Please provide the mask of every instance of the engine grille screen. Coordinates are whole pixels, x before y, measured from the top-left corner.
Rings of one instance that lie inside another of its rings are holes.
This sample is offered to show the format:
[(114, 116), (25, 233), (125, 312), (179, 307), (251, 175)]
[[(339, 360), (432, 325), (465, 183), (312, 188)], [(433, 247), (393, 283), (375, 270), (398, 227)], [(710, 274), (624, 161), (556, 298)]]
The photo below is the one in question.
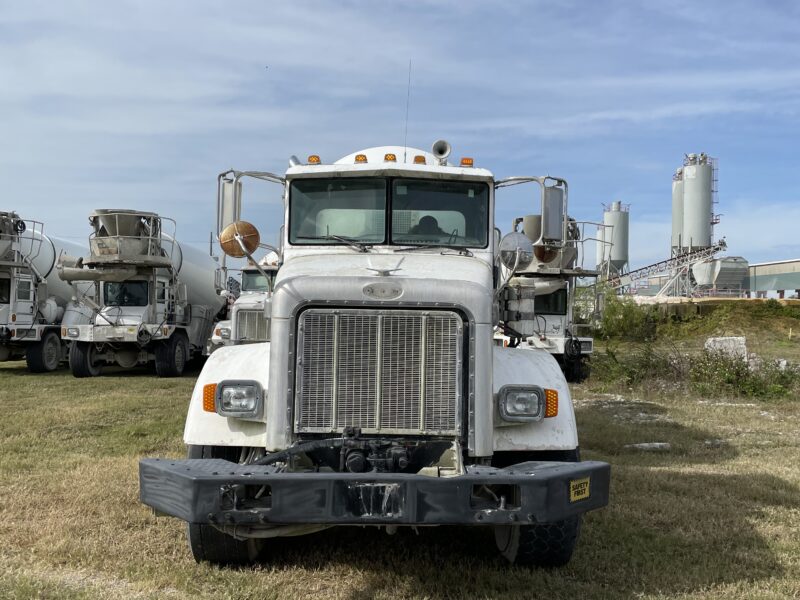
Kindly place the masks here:
[(454, 312), (386, 310), (310, 309), (300, 315), (298, 333), (295, 425), (297, 431), (314, 432), (339, 431), (348, 426), (360, 427), (364, 432), (407, 433), (456, 433), (458, 424), (457, 416), (461, 390), (463, 324), (460, 317)]
[(237, 336), (239, 340), (250, 341), (268, 341), (268, 327), (269, 321), (265, 316), (264, 311), (254, 310), (240, 310), (237, 314)]

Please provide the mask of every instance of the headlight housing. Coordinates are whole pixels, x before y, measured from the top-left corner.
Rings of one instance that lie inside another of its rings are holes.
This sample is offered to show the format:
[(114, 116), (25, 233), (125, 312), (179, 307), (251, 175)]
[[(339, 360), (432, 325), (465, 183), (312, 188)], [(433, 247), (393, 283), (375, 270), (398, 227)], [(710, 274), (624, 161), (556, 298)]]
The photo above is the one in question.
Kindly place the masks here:
[(511, 422), (533, 422), (542, 420), (545, 415), (545, 407), (546, 403), (545, 392), (541, 387), (530, 385), (506, 385), (501, 388), (498, 394), (498, 409), (502, 419)]
[(79, 329), (76, 327), (68, 327), (67, 330), (67, 336), (70, 337), (78, 337), (79, 335)]
[(263, 411), (263, 391), (259, 382), (251, 380), (227, 380), (219, 383), (216, 387), (215, 407), (218, 414), (228, 417), (249, 418), (259, 418)]
[(221, 327), (223, 328), (219, 328), (219, 335), (221, 339), (230, 339), (231, 335), (231, 331), (230, 328)]

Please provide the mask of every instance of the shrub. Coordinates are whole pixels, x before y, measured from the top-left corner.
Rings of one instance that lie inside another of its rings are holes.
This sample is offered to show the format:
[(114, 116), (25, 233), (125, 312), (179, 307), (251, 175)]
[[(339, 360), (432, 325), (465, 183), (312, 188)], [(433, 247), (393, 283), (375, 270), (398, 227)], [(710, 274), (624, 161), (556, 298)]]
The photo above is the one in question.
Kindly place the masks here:
[(675, 347), (659, 352), (650, 344), (643, 344), (622, 355), (610, 347), (603, 353), (596, 353), (592, 360), (592, 380), (596, 383), (627, 387), (656, 385), (663, 388), (676, 388), (694, 392), (707, 397), (721, 397), (740, 396), (758, 398), (773, 398), (784, 397), (794, 392), (800, 384), (800, 368), (794, 365), (779, 365), (775, 360), (751, 364), (739, 358), (718, 352), (705, 351), (691, 355), (680, 353)]

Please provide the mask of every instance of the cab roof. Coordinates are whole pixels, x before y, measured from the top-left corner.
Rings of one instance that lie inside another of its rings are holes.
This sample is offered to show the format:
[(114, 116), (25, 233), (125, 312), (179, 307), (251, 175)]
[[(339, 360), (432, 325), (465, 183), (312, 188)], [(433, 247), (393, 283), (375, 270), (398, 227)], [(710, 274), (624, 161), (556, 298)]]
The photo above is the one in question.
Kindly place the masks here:
[[(439, 159), (429, 152), (417, 148), (401, 146), (381, 146), (364, 149), (354, 152), (332, 163), (307, 164), (290, 167), (286, 172), (286, 179), (301, 177), (322, 177), (354, 175), (359, 176), (376, 175), (406, 175), (439, 178), (454, 178), (493, 181), (494, 176), (488, 169), (456, 166), (452, 164), (440, 165)], [(425, 164), (414, 163), (415, 156), (424, 156)], [(366, 162), (356, 162), (356, 157), (361, 155), (366, 158)], [(396, 161), (386, 160), (386, 155), (394, 155)]]

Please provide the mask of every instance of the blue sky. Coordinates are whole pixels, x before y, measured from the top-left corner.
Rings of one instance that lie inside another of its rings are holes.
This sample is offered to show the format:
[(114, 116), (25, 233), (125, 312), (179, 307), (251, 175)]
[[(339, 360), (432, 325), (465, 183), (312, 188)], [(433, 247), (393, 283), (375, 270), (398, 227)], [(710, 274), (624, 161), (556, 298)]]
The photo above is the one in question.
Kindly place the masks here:
[[(719, 158), (719, 236), (726, 235), (731, 253), (756, 261), (800, 257), (800, 191), (797, 154), (800, 120), (800, 3), (792, 1), (480, 2), (438, 0), (388, 3), (358, 2), (9, 2), (0, 13), (0, 169), (4, 184), (4, 207), (44, 221), (48, 232), (61, 237), (85, 237), (89, 232), (86, 217), (94, 207), (120, 207), (155, 210), (178, 221), (178, 237), (185, 242), (205, 241), (212, 226), (216, 175), (229, 167), (283, 172), (289, 156), (317, 153), (329, 161), (364, 147), (403, 143), (408, 62), (413, 62), (408, 143), (426, 149), (437, 137), (450, 140), (456, 156), (468, 155), (500, 176), (552, 173), (570, 180), (571, 213), (579, 219), (599, 219), (603, 203), (619, 200), (631, 204), (631, 263), (639, 267), (669, 253), (671, 176), (687, 152), (706, 152)], [(251, 195), (247, 213), (271, 242), (282, 220), (278, 190), (266, 186)], [(498, 208), (498, 222), (505, 231), (514, 215), (532, 212), (517, 196)]]

